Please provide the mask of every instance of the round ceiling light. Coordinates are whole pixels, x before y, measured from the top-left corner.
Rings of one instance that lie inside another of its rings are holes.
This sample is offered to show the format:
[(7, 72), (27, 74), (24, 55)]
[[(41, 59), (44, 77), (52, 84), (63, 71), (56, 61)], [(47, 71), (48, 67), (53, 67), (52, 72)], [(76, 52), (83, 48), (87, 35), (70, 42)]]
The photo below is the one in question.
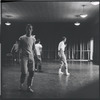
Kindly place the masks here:
[(83, 9), (82, 15), (81, 13), (80, 16), (82, 18), (86, 18), (88, 16), (85, 12), (84, 14), (84, 7), (87, 5), (82, 5)]
[(82, 18), (85, 18), (89, 15), (85, 14), (80, 14), (81, 19)]
[(81, 23), (77, 22), (73, 24), (76, 26), (79, 26), (80, 24)]
[(12, 24), (10, 22), (6, 22), (6, 23), (4, 24), (8, 26)]

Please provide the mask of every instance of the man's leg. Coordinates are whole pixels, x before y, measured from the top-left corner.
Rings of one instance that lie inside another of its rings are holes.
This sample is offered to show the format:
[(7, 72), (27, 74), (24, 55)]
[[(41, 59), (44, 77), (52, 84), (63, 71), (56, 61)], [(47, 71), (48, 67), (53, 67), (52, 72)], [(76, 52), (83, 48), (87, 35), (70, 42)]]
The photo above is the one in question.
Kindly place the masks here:
[(35, 71), (37, 71), (37, 58), (36, 57), (34, 58), (35, 62)]
[(58, 52), (59, 59), (60, 61), (60, 65), (59, 69), (58, 74), (63, 74), (63, 72), (61, 71), (64, 64), (62, 58), (62, 56), (60, 52)]
[(58, 73), (61, 74), (63, 74), (63, 72), (61, 71), (64, 64), (62, 60), (61, 62)]
[(20, 90), (23, 90), (23, 86), (27, 73), (27, 66), (28, 60), (26, 58), (22, 58), (21, 61), (21, 70), (20, 83)]
[(31, 88), (31, 87), (33, 83), (34, 75), (34, 71), (29, 71), (29, 75), (27, 81), (27, 91), (30, 92), (34, 92)]
[(68, 65), (69, 64), (65, 63), (65, 73), (66, 75), (70, 75), (70, 73), (68, 71)]
[(42, 63), (41, 58), (41, 56), (39, 55), (38, 67), (39, 72), (41, 72)]
[(66, 58), (66, 56), (64, 54), (63, 60), (65, 68), (65, 73), (66, 75), (70, 75), (70, 73), (68, 71), (68, 64)]
[(27, 81), (27, 91), (33, 93), (33, 89), (32, 91), (31, 87), (33, 83), (34, 73), (35, 68), (35, 64), (34, 59), (31, 59), (29, 62), (28, 67), (29, 75)]
[(41, 70), (42, 68), (42, 64), (40, 60), (39, 63), (39, 67), (38, 65), (39, 69), (39, 72), (43, 71)]

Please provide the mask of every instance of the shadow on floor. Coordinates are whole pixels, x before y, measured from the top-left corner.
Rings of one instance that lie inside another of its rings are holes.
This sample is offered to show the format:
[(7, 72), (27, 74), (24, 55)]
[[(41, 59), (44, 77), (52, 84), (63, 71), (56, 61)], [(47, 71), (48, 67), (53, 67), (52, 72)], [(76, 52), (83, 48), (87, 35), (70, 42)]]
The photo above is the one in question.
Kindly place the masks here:
[(100, 99), (99, 90), (99, 81), (96, 81), (92, 83), (87, 85), (88, 86), (85, 86), (73, 92), (68, 95), (69, 99), (70, 97), (73, 98), (93, 98)]

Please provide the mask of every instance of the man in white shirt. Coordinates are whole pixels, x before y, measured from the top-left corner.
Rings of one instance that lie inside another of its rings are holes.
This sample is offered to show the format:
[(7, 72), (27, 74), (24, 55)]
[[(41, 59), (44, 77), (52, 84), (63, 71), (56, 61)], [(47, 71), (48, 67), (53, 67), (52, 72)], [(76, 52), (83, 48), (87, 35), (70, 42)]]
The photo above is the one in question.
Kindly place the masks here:
[(59, 72), (57, 73), (61, 74), (65, 74), (61, 71), (63, 66), (65, 67), (65, 73), (66, 75), (70, 75), (70, 73), (68, 71), (68, 66), (66, 56), (64, 52), (65, 50), (66, 44), (65, 46), (66, 38), (67, 37), (62, 37), (62, 41), (59, 43), (58, 48), (58, 55), (60, 59), (61, 63), (60, 67), (59, 68)]
[(27, 72), (29, 72), (29, 75), (27, 81), (27, 91), (33, 93), (33, 90), (31, 88), (33, 81), (34, 76), (35, 64), (34, 58), (35, 48), (35, 39), (32, 35), (33, 27), (31, 24), (28, 24), (26, 28), (26, 34), (20, 37), (19, 40), (19, 50), (21, 50), (21, 69), (20, 84), (20, 90), (23, 90), (23, 85), (25, 81), (26, 75), (27, 77)]
[(35, 69), (40, 72), (41, 72), (41, 68), (42, 66), (41, 61), (42, 61), (41, 57), (42, 51), (42, 45), (40, 44), (40, 40), (38, 38), (35, 45), (36, 52), (37, 54), (37, 58), (35, 60)]

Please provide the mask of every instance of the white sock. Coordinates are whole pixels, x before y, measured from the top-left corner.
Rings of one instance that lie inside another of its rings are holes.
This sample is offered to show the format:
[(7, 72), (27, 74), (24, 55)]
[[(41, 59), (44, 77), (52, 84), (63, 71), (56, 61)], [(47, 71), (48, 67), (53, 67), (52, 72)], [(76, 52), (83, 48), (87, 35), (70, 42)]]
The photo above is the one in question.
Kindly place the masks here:
[(61, 68), (60, 67), (59, 72), (61, 72)]
[(60, 70), (62, 69), (59, 69), (59, 74), (63, 74), (64, 73)]
[(66, 69), (66, 74), (69, 74), (68, 69)]

